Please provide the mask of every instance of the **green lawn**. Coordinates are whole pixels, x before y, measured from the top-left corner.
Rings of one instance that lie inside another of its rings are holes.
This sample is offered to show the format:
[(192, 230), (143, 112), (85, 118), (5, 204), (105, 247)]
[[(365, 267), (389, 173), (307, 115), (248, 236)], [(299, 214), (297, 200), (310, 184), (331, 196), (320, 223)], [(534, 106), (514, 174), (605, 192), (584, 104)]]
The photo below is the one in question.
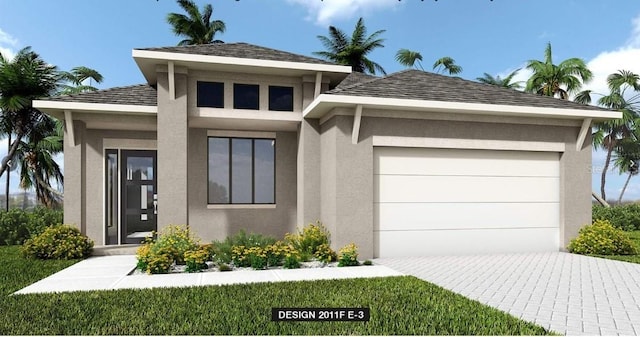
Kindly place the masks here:
[[(412, 335), (532, 335), (549, 334), (545, 329), (413, 277), (399, 277), (322, 281), (140, 290), (99, 291), (52, 294), (7, 296), (13, 292), (74, 262), (24, 260), (19, 256), (17, 247), (0, 247), (0, 335), (54, 334), (67, 335), (259, 335), (293, 334), (298, 335), (389, 335), (393, 334)], [(372, 319), (368, 322), (270, 322), (271, 307), (370, 307)]]
[[(640, 254), (636, 255), (595, 255), (593, 256), (609, 259), (624, 261), (634, 263), (640, 263)], [(640, 252), (640, 230), (636, 230), (638, 231), (633, 231), (627, 232), (634, 243)]]

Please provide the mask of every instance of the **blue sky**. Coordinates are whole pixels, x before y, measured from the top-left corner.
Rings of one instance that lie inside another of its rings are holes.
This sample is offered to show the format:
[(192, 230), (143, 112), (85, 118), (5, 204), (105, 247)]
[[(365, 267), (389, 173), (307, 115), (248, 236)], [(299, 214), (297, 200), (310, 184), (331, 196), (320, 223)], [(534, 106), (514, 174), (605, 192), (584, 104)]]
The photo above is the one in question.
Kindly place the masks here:
[[(402, 47), (422, 52), (426, 69), (439, 57), (451, 55), (463, 68), (462, 78), (475, 79), (485, 72), (495, 75), (504, 75), (521, 67), (528, 59), (541, 59), (546, 42), (552, 42), (554, 59), (558, 62), (570, 57), (579, 57), (585, 60), (597, 77), (587, 86), (597, 92), (606, 92), (605, 78), (610, 73), (622, 68), (640, 73), (640, 1), (584, 0), (438, 0), (212, 0), (204, 1), (196, 0), (197, 4), (213, 3), (215, 18), (225, 21), (228, 31), (216, 37), (227, 42), (242, 41), (308, 55), (323, 48), (315, 36), (327, 34), (328, 25), (334, 25), (350, 33), (358, 17), (363, 17), (370, 33), (384, 28), (385, 47), (374, 52), (369, 57), (383, 66), (388, 73), (403, 69), (394, 60), (395, 52)], [(165, 20), (167, 12), (181, 12), (174, 0), (122, 0), (100, 1), (73, 0), (57, 1), (27, 0), (0, 0), (0, 52), (10, 55), (25, 46), (30, 46), (48, 62), (66, 70), (81, 64), (99, 70), (106, 78), (101, 88), (141, 83), (145, 81), (130, 55), (133, 48), (175, 45), (181, 39), (174, 36)], [(608, 177), (607, 190), (609, 197), (617, 196), (625, 179), (613, 171)], [(596, 151), (593, 166), (593, 189), (599, 190), (599, 171), (605, 155)], [(633, 178), (626, 196), (630, 199), (640, 199), (640, 178)], [(6, 143), (0, 143), (0, 156), (6, 152)], [(13, 179), (12, 190), (17, 190), (17, 179)], [(518, 77), (525, 80), (527, 73), (523, 70)]]

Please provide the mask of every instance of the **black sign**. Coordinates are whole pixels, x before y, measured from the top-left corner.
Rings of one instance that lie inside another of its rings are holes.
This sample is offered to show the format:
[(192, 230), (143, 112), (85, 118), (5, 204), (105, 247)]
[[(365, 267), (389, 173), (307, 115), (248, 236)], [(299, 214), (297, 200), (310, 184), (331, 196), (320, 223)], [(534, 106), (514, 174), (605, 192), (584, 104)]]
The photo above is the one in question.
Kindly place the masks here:
[(272, 321), (370, 321), (370, 312), (369, 308), (272, 308)]

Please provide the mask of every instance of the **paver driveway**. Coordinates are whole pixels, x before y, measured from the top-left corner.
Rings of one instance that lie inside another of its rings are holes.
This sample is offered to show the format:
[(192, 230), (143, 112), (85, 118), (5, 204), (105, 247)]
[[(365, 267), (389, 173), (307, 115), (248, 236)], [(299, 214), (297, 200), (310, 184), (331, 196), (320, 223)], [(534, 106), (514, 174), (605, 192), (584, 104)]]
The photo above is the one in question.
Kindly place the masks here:
[(569, 335), (640, 335), (640, 264), (635, 264), (558, 252), (554, 253), (543, 253), (495, 255), (454, 256), (376, 259), (376, 263), (382, 264), (407, 274), (412, 275), (504, 311), (557, 332)]

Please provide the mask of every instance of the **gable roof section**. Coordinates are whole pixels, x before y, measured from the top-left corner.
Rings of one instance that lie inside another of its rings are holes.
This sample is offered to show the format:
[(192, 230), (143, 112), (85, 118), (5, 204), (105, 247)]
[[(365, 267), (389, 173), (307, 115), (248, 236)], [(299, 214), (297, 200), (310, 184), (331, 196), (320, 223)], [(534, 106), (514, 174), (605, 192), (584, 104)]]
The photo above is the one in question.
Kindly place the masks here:
[(366, 82), (377, 79), (379, 79), (379, 77), (359, 72), (353, 72), (350, 74), (333, 89), (346, 89), (349, 87)]
[(49, 97), (43, 100), (59, 102), (93, 103), (98, 104), (116, 104), (129, 105), (152, 106), (157, 106), (157, 93), (156, 89), (149, 85), (145, 84), (140, 84), (131, 86), (117, 87), (101, 90), (70, 95)]
[(409, 69), (361, 83), (343, 87), (338, 87), (325, 93), (328, 94), (373, 97), (377, 97), (434, 101), (472, 103), (555, 108), (590, 110), (607, 110), (602, 108), (535, 94), (504, 88), (498, 86), (471, 81), (459, 78), (436, 74), (417, 70)]
[(484, 115), (571, 119), (585, 120), (590, 118), (594, 121), (621, 118), (620, 112), (515, 90), (467, 80), (410, 69), (402, 71), (386, 76), (348, 85), (341, 85), (318, 96), (303, 112), (305, 118), (322, 118), (336, 108), (345, 108), (352, 109), (357, 105), (370, 109), (387, 110), (389, 117), (408, 111)]
[(168, 67), (171, 62), (176, 67), (183, 67), (192, 70), (216, 71), (289, 76), (301, 76), (310, 75), (314, 76), (319, 72), (323, 73), (323, 78), (329, 79), (330, 83), (336, 84), (343, 80), (351, 71), (351, 67), (337, 64), (316, 58), (273, 49), (245, 43), (211, 43), (213, 44), (186, 46), (134, 49), (131, 54), (148, 83), (154, 85), (157, 81), (158, 66)]
[(155, 51), (175, 53), (227, 57), (268, 60), (275, 61), (294, 62), (318, 64), (335, 65), (335, 63), (330, 62), (320, 59), (283, 51), (245, 43), (240, 42), (236, 43), (216, 43), (200, 45), (181, 46), (150, 48), (142, 48), (137, 50)]

